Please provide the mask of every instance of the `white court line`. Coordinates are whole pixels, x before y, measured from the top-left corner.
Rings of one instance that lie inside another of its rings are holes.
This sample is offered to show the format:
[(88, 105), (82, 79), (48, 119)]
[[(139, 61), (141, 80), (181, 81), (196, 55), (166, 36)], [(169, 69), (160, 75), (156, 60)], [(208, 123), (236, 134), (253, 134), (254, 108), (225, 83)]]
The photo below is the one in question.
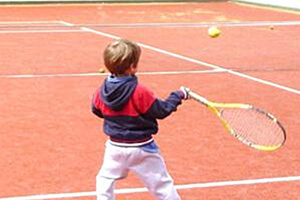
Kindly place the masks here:
[(59, 24), (62, 22), (60, 21), (3, 21), (5, 22), (1, 21), (3, 22), (0, 21), (0, 24), (5, 24), (5, 25), (10, 24), (14, 25), (12, 24), (50, 24), (48, 23), (53, 24), (51, 23), (55, 24)]
[(13, 30), (1, 31), (0, 29), (0, 34), (5, 34), (10, 33), (8, 34), (15, 33), (66, 33), (81, 32), (87, 32), (83, 30), (57, 30), (53, 29), (51, 30)]
[(74, 26), (74, 24), (67, 22), (63, 21), (59, 21), (59, 23), (60, 23), (67, 26)]
[[(80, 77), (99, 76), (106, 76), (110, 73), (73, 73), (71, 74), (33, 74), (13, 75), (0, 75), (0, 78), (46, 78), (65, 77)], [(206, 70), (186, 71), (171, 71), (151, 72), (138, 72), (137, 75), (171, 75), (188, 74), (215, 73), (224, 72), (227, 70), (214, 69), (212, 70)]]
[[(252, 21), (234, 22), (236, 21), (230, 22), (204, 22), (182, 23), (133, 23), (111, 24), (73, 24), (68, 22), (62, 21), (14, 21), (8, 22), (10, 21), (6, 21), (4, 22), (0, 22), (0, 27), (1, 29), (1, 25), (20, 25), (25, 24), (25, 25), (29, 24), (51, 24), (51, 26), (49, 25), (50, 27), (54, 24), (62, 25), (71, 27), (93, 27), (93, 26), (113, 28), (113, 27), (122, 28), (122, 27), (127, 28), (134, 27), (132, 28), (155, 27), (185, 27), (189, 28), (196, 27), (209, 27), (213, 25), (216, 25), (220, 27), (242, 27), (249, 26), (253, 27), (258, 26), (267, 26), (271, 25), (278, 26), (293, 26), (300, 25), (300, 21)], [(5, 27), (8, 28), (10, 27)]]
[[(1, 30), (0, 28), (0, 34), (4, 34), (21, 33), (66, 33), (83, 32), (87, 32), (79, 29), (77, 30), (72, 30), (66, 29), (67, 30), (62, 30), (56, 29), (58, 30), (53, 29), (47, 30), (33, 30), (35, 29), (27, 30)], [(24, 24), (62, 24), (66, 26), (67, 26), (68, 23), (60, 21), (11, 21), (7, 22), (7, 21), (5, 22), (0, 22), (0, 25), (7, 25)]]
[(19, 25), (26, 24), (24, 25), (31, 24), (51, 24), (52, 27), (54, 23), (55, 24), (76, 27), (94, 27), (92, 26), (99, 27), (115, 28), (113, 27), (121, 28), (123, 27), (126, 28), (134, 27), (132, 28), (155, 27), (185, 27), (189, 28), (196, 27), (209, 27), (213, 25), (216, 25), (220, 27), (245, 27), (249, 26), (253, 27), (258, 26), (267, 26), (271, 25), (278, 26), (295, 26), (300, 25), (300, 21), (245, 21), (239, 22), (241, 21), (235, 22), (237, 21), (227, 22), (204, 22), (182, 23), (133, 23), (111, 24), (73, 24), (68, 22), (62, 21), (17, 21), (13, 22), (0, 22), (0, 28), (2, 24), (3, 25)]
[[(267, 178), (239, 180), (225, 181), (221, 181), (202, 183), (187, 184), (181, 185), (177, 185), (174, 187), (178, 190), (190, 189), (195, 188), (206, 188), (217, 187), (238, 186), (243, 185), (262, 184), (266, 184), (283, 182), (287, 182), (300, 181), (300, 176), (291, 176), (287, 177), (281, 177)], [(65, 193), (50, 194), (40, 195), (24, 196), (14, 197), (0, 198), (0, 200), (44, 200), (48, 199), (69, 198), (83, 197), (92, 196), (96, 196), (96, 192), (95, 191), (92, 191), (88, 192)], [(145, 188), (125, 188), (123, 189), (116, 189), (115, 192), (117, 194), (140, 193), (149, 191)]]
[(139, 28), (148, 27), (185, 27), (189, 28), (194, 27), (209, 27), (213, 25), (216, 25), (220, 27), (245, 27), (249, 26), (253, 27), (260, 26), (267, 26), (271, 25), (278, 26), (293, 26), (300, 25), (300, 21), (256, 21), (234, 22), (211, 22), (179, 23), (134, 23), (112, 24), (72, 24), (67, 22), (61, 21), (59, 21), (60, 23), (69, 26), (80, 27), (94, 27), (92, 26), (99, 27), (103, 27), (114, 28), (112, 27), (121, 28), (119, 27), (129, 28), (131, 27), (136, 28), (141, 27)]
[[(168, 55), (174, 57), (184, 60), (201, 65), (214, 69), (224, 70), (231, 74), (241, 77), (260, 83), (267, 85), (284, 90), (293, 93), (300, 94), (299, 90), (288, 87), (274, 83), (270, 81), (268, 81), (261, 79), (255, 77), (231, 70), (226, 69), (226, 68), (198, 60), (181, 55), (164, 50), (151, 46), (140, 43), (138, 43), (140, 46), (157, 52)], [(100, 35), (110, 38), (115, 39), (119, 39), (120, 37), (111, 34), (98, 31), (85, 27), (81, 27), (81, 29), (90, 32)], [(71, 23), (65, 22), (66, 23), (73, 25)]]

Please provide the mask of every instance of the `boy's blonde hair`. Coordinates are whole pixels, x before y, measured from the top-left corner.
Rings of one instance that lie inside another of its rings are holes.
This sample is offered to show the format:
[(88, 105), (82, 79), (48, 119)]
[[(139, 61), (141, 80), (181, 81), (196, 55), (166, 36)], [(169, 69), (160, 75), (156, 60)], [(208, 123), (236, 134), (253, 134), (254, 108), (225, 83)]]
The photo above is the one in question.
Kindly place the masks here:
[(138, 64), (141, 53), (141, 48), (135, 43), (126, 39), (119, 39), (109, 44), (106, 48), (103, 54), (104, 62), (105, 65), (108, 70), (114, 75), (124, 75), (129, 68), (131, 67), (136, 68)]

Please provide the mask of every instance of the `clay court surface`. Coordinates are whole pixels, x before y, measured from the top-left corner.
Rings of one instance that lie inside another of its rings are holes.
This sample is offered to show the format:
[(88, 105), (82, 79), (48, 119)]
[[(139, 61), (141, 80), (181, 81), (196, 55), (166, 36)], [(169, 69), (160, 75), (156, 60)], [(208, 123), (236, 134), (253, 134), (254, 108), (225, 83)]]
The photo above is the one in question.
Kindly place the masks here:
[[(154, 92), (157, 97), (166, 98), (170, 92), (183, 85), (214, 101), (251, 103), (274, 114), (284, 126), (287, 132), (287, 141), (283, 147), (273, 152), (262, 152), (249, 148), (228, 134), (216, 117), (207, 109), (193, 100), (185, 101), (178, 111), (165, 120), (159, 121), (160, 131), (155, 137), (180, 194), (184, 200), (232, 200), (277, 199), (300, 200), (300, 139), (299, 135), (300, 123), (300, 84), (299, 80), (300, 12), (225, 2), (217, 3), (198, 3), (100, 4), (0, 5), (0, 147), (0, 200), (64, 199), (73, 200), (95, 200), (95, 177), (102, 163), (105, 142), (107, 138), (102, 131), (102, 121), (94, 116), (90, 111), (91, 99), (94, 92), (108, 74), (97, 74), (98, 69), (103, 67), (102, 52), (108, 43), (120, 37), (134, 40), (140, 44), (143, 52), (139, 67), (139, 81)], [(119, 181), (116, 186), (117, 200), (150, 200), (154, 198), (145, 190), (144, 186), (133, 173), (127, 179)], [(207, 33), (207, 28), (213, 25), (218, 25), (222, 32), (220, 37), (212, 40)]]

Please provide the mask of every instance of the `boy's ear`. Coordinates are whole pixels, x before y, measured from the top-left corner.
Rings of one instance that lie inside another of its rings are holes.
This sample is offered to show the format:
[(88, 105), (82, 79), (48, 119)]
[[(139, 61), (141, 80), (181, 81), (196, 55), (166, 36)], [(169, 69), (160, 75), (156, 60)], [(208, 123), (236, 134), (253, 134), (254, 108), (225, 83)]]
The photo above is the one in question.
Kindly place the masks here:
[(131, 65), (125, 72), (126, 75), (128, 75), (132, 74), (133, 68)]
[(132, 75), (136, 73), (137, 71), (137, 65), (132, 64), (128, 70), (128, 72), (127, 70), (128, 74)]

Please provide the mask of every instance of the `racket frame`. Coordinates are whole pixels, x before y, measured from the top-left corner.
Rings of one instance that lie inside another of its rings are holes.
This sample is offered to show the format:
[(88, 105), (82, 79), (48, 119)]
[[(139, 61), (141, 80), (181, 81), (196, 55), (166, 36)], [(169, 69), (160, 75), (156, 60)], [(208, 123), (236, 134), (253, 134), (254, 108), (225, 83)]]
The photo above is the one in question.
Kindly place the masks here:
[[(197, 101), (202, 104), (208, 108), (215, 114), (218, 116), (222, 124), (227, 130), (228, 132), (240, 141), (245, 144), (255, 149), (262, 151), (272, 151), (276, 150), (282, 146), (283, 146), (286, 140), (286, 132), (284, 128), (280, 122), (271, 114), (265, 111), (263, 111), (249, 104), (237, 103), (220, 103), (212, 102), (203, 97), (196, 93), (188, 89), (188, 93), (191, 98)], [(283, 133), (284, 138), (282, 143), (277, 145), (269, 146), (261, 145), (252, 143), (235, 132), (234, 130), (226, 120), (222, 117), (221, 112), (216, 108), (233, 108), (250, 109), (255, 110), (255, 111), (265, 115), (269, 118), (280, 127)]]

